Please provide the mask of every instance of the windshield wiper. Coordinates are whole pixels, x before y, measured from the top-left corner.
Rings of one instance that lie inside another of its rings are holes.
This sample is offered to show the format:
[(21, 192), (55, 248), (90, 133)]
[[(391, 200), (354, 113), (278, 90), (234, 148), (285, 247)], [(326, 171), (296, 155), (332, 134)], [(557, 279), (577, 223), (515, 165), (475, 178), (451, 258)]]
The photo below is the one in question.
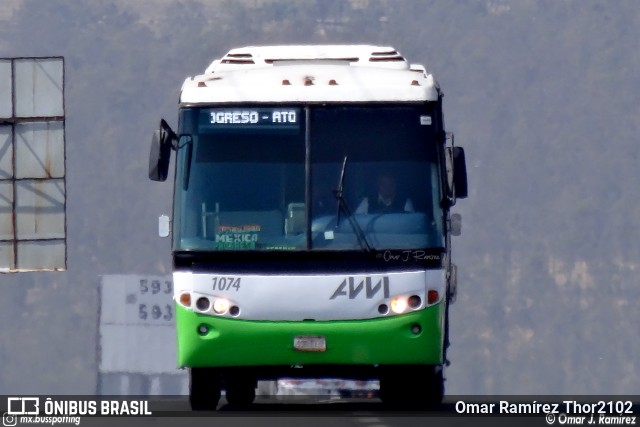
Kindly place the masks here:
[(337, 200), (336, 215), (336, 230), (339, 226), (340, 220), (340, 211), (344, 212), (353, 230), (360, 245), (365, 252), (370, 252), (371, 248), (362, 229), (358, 223), (353, 217), (344, 197), (344, 183), (347, 160), (347, 155), (344, 158), (337, 189), (333, 193)]

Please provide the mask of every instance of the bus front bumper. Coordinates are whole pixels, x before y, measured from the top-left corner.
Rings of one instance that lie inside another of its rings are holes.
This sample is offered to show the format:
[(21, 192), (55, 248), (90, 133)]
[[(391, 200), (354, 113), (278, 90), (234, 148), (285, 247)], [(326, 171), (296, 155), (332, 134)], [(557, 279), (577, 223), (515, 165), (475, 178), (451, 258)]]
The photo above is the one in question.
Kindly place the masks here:
[[(176, 304), (176, 324), (178, 344), (178, 366), (183, 367), (223, 367), (333, 365), (383, 365), (426, 364), (437, 365), (443, 362), (444, 315), (445, 301), (421, 310), (406, 314), (373, 319), (340, 321), (253, 321), (215, 317), (196, 313)], [(326, 351), (302, 351), (294, 349), (294, 338), (299, 336), (310, 337), (325, 337)], [(416, 324), (421, 332), (416, 333)]]

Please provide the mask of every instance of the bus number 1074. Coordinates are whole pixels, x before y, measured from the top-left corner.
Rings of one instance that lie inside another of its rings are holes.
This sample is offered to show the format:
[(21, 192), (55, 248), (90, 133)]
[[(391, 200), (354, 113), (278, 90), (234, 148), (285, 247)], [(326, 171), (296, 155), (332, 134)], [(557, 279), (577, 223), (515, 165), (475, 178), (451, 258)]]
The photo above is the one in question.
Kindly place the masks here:
[(227, 291), (232, 290), (239, 291), (240, 287), (241, 277), (222, 277), (224, 276), (216, 277), (218, 276), (212, 278), (212, 288), (215, 292), (216, 290), (221, 291)]

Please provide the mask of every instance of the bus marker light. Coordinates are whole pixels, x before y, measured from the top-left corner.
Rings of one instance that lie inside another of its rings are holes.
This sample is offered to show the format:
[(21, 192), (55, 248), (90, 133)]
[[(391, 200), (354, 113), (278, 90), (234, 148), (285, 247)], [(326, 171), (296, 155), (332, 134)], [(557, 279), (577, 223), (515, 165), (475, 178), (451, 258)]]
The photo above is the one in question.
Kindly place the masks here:
[(222, 314), (226, 313), (229, 309), (229, 301), (225, 299), (219, 298), (221, 299), (215, 299), (213, 305), (213, 309), (216, 313), (221, 314)]
[(210, 300), (206, 297), (201, 297), (196, 300), (196, 307), (201, 311), (208, 311), (211, 305)]
[(429, 290), (428, 293), (428, 302), (429, 304), (433, 304), (437, 302), (439, 299), (439, 294), (437, 290)]
[(416, 335), (420, 334), (422, 330), (421, 326), (420, 325), (416, 323), (411, 326), (411, 332)]
[(191, 296), (189, 292), (185, 292), (185, 293), (180, 294), (179, 300), (180, 304), (181, 304), (186, 307), (190, 307), (191, 305)]
[(391, 309), (394, 313), (399, 314), (403, 313), (406, 310), (407, 306), (407, 299), (403, 297), (396, 297), (391, 300)]
[(203, 324), (201, 324), (198, 328), (198, 333), (201, 335), (205, 335), (208, 333), (209, 329), (207, 325)]

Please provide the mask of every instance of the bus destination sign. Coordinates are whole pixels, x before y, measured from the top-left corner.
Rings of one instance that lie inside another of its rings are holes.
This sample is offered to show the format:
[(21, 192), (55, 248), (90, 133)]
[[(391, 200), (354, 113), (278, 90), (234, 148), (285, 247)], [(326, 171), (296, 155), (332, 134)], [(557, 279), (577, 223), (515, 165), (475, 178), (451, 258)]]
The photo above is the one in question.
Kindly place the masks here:
[(280, 130), (298, 130), (300, 126), (300, 108), (277, 108), (223, 108), (205, 109), (201, 110), (199, 121), (200, 131), (214, 130), (218, 131), (231, 130), (267, 129)]

